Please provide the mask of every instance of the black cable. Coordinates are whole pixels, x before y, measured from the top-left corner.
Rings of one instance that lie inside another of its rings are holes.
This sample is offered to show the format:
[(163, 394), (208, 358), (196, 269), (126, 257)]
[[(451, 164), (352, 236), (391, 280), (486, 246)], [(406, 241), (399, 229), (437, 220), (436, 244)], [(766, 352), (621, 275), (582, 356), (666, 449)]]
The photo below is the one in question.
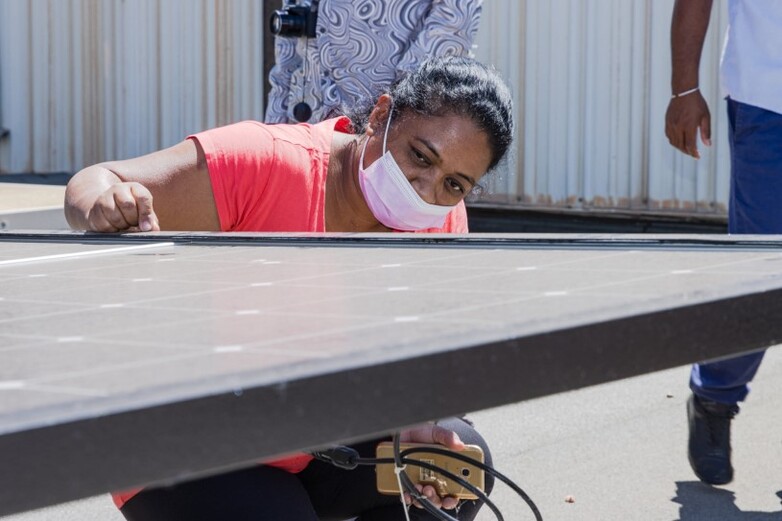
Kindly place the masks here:
[(316, 459), (346, 470), (354, 470), (359, 464), (360, 459), (357, 450), (344, 446), (338, 446), (322, 451), (318, 451), (311, 453)]
[[(309, 61), (309, 50), (310, 36), (307, 34), (303, 34), (305, 48), (303, 60), (303, 79), (301, 91), (301, 100), (293, 107), (292, 111), (295, 119), (299, 122), (305, 122), (309, 121), (313, 113), (311, 105), (305, 101), (307, 94), (306, 90), (307, 86), (308, 76), (310, 72)], [(309, 16), (317, 16), (320, 0), (312, 0), (309, 6)]]
[[(394, 454), (395, 466), (400, 467), (398, 462), (429, 468), (449, 477), (478, 496), (494, 512), (497, 517), (498, 521), (504, 521), (502, 514), (496, 506), (482, 490), (476, 494), (477, 488), (461, 478), (441, 468), (415, 460), (408, 460), (405, 456), (409, 454), (409, 450), (400, 452), (400, 440), (397, 432), (394, 437)], [(426, 498), (419, 494), (419, 503), (431, 514), (440, 519), (448, 521), (457, 520), (439, 509)], [(418, 490), (405, 472), (400, 472), (400, 480), (411, 495)], [(446, 456), (451, 454), (446, 451)]]
[(402, 455), (402, 461), (406, 464), (425, 468), (437, 472), (450, 479), (467, 489), (475, 495), (494, 513), (498, 521), (504, 521), (504, 518), (498, 508), (488, 497), (484, 492), (462, 478), (440, 467), (422, 461), (405, 458), (403, 450)]
[[(448, 478), (457, 483), (478, 497), (488, 508), (492, 510), (497, 517), (498, 521), (504, 521), (504, 518), (498, 508), (481, 489), (457, 475), (436, 465), (431, 464), (423, 461), (402, 457), (402, 464), (419, 467), (434, 471)], [(394, 458), (358, 458), (358, 465), (395, 464)], [(426, 501), (431, 503), (427, 498), (419, 493), (411, 480), (409, 484), (413, 487), (412, 491), (408, 490), (408, 493), (415, 493), (415, 499), (421, 501), (421, 498)], [(432, 505), (439, 512), (435, 515), (446, 515), (438, 508)], [(454, 519), (449, 516), (441, 519)], [(404, 455), (405, 451), (400, 454)]]
[[(535, 516), (536, 521), (542, 521), (542, 515), (533, 501), (520, 487), (507, 477), (498, 471), (482, 462), (450, 450), (433, 447), (414, 447), (401, 450), (398, 434), (393, 437), (394, 458), (361, 458), (356, 450), (349, 447), (340, 446), (329, 449), (312, 453), (315, 458), (350, 471), (360, 465), (392, 464), (397, 468), (402, 468), (406, 465), (410, 465), (425, 468), (441, 474), (457, 483), (478, 497), (495, 515), (499, 521), (505, 520), (497, 507), (482, 490), (465, 480), (461, 477), (435, 465), (406, 457), (412, 454), (421, 453), (440, 454), (459, 460), (479, 468), (503, 482), (516, 492), (525, 502)], [(405, 492), (421, 504), (424, 509), (438, 519), (445, 521), (459, 521), (437, 507), (427, 498), (418, 492), (413, 482), (405, 472), (399, 472), (399, 478)]]
[[(440, 510), (423, 495), (418, 492), (412, 481), (405, 472), (397, 471), (397, 474), (402, 487), (410, 494), (411, 498), (415, 498), (424, 509), (435, 517), (443, 521), (459, 521), (459, 520)], [(393, 440), (393, 446), (394, 464), (396, 469), (400, 469), (404, 468), (404, 464), (400, 449), (400, 438), (399, 433), (395, 433)]]
[(473, 465), (491, 474), (496, 478), (502, 481), (516, 492), (525, 502), (534, 514), (537, 521), (542, 521), (542, 516), (537, 507), (530, 497), (517, 485), (511, 480), (495, 469), (479, 461), (454, 451), (432, 447), (414, 447), (402, 451), (400, 455), (402, 457), (415, 453), (428, 453), (444, 455)]

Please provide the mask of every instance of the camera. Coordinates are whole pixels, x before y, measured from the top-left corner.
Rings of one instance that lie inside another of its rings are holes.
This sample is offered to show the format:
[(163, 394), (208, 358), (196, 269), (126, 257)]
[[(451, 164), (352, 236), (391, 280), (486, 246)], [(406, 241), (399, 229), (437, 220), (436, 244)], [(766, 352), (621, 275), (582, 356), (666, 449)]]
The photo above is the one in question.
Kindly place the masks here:
[(314, 0), (310, 5), (289, 5), (282, 9), (273, 11), (269, 21), (269, 28), (273, 35), (286, 37), (303, 37), (313, 38), (316, 36), (317, 10), (318, 1)]

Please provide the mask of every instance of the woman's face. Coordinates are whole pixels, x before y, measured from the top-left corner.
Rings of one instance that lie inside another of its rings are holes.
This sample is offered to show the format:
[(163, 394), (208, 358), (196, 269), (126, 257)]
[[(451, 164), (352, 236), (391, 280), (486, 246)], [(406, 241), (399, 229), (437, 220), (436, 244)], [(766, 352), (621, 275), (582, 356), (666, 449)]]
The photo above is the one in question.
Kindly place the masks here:
[[(391, 126), (387, 146), (402, 171), (421, 198), (432, 205), (453, 206), (463, 199), (475, 186), (488, 169), (491, 162), (491, 151), (487, 135), (477, 127), (470, 118), (454, 114), (435, 117), (422, 116), (414, 113), (404, 114), (393, 112)], [(374, 123), (370, 117), (371, 138), (366, 147), (365, 167), (378, 159), (383, 153), (383, 137), (387, 113), (387, 109), (384, 114), (378, 114)]]

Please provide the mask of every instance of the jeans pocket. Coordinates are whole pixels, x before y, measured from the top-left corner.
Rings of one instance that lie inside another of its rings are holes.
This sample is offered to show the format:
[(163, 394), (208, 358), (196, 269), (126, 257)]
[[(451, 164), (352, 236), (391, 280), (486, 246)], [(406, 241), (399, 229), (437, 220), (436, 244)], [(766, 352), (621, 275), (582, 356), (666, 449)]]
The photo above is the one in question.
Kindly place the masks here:
[(753, 127), (751, 120), (752, 118), (747, 109), (751, 109), (752, 107), (734, 100), (728, 100), (732, 104), (733, 118), (733, 137), (736, 142), (746, 138), (751, 135)]

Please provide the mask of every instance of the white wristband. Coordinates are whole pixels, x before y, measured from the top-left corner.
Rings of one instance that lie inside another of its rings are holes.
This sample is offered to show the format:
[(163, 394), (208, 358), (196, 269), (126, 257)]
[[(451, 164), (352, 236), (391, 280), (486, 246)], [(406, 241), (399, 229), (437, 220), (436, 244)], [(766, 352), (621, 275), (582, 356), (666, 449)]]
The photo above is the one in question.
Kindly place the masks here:
[(670, 99), (673, 99), (683, 97), (696, 92), (699, 91), (699, 87), (695, 87), (695, 88), (688, 90), (678, 94), (673, 94)]

